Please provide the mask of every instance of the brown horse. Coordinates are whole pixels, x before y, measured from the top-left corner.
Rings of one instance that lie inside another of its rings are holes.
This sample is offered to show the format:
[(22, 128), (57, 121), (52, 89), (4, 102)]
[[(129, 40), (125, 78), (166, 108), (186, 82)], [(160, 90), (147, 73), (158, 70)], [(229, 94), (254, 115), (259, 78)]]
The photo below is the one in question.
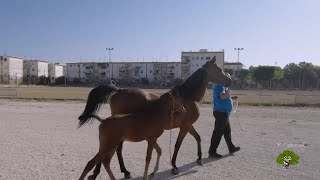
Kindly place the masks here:
[(159, 165), (159, 161), (161, 154), (161, 149), (157, 143), (157, 140), (165, 130), (171, 127), (171, 122), (174, 116), (185, 116), (186, 112), (183, 106), (184, 99), (179, 96), (179, 91), (173, 90), (164, 94), (157, 100), (153, 101), (145, 111), (127, 115), (115, 115), (103, 120), (95, 114), (90, 116), (98, 119), (101, 123), (99, 127), (99, 140), (100, 144), (99, 151), (93, 159), (89, 161), (82, 174), (79, 180), (84, 180), (88, 172), (98, 163), (103, 163), (111, 179), (115, 179), (115, 178), (110, 168), (110, 163), (111, 159), (119, 145), (124, 141), (139, 142), (145, 140), (149, 143), (148, 144), (145, 169), (144, 174), (144, 179), (148, 180), (148, 169), (150, 162), (153, 148), (156, 149), (158, 155), (155, 168), (152, 174), (153, 175), (157, 172)]
[[(191, 100), (188, 105), (186, 105), (188, 115), (185, 119), (181, 120), (176, 117), (174, 118), (175, 122), (172, 127), (168, 128), (169, 129), (180, 127), (180, 131), (176, 142), (173, 157), (171, 161), (173, 166), (172, 173), (177, 175), (179, 172), (176, 163), (176, 158), (181, 144), (185, 136), (189, 132), (196, 139), (198, 150), (198, 158), (197, 162), (201, 165), (202, 154), (201, 149), (201, 138), (192, 125), (199, 117), (199, 113), (198, 104), (204, 96), (208, 82), (218, 83), (227, 86), (231, 86), (231, 78), (225, 73), (222, 70), (215, 62), (215, 57), (211, 60), (206, 62), (204, 66), (200, 68), (187, 79), (183, 84), (176, 87), (180, 92), (183, 98)], [(109, 101), (112, 115), (117, 114), (127, 114), (142, 111), (151, 103), (159, 98), (159, 96), (155, 94), (149, 93), (141, 89), (134, 88), (126, 89), (120, 89), (114, 86), (100, 86), (93, 89), (89, 94), (85, 110), (79, 118), (79, 126), (89, 121), (92, 114), (96, 114), (102, 104)], [(121, 172), (125, 173), (125, 178), (130, 178), (130, 174), (125, 167), (122, 155), (122, 142), (116, 151), (118, 156)], [(101, 164), (98, 164), (94, 171), (94, 173), (90, 178), (94, 180), (100, 171)]]

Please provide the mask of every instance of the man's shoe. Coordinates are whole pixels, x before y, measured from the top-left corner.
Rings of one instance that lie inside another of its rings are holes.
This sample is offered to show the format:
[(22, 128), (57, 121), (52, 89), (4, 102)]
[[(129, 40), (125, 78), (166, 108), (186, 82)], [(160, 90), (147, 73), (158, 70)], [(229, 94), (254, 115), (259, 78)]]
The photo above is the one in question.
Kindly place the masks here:
[(231, 154), (236, 152), (240, 150), (240, 147), (235, 147), (231, 149), (229, 149), (229, 153)]
[(215, 152), (213, 153), (209, 153), (209, 158), (222, 158), (223, 156)]

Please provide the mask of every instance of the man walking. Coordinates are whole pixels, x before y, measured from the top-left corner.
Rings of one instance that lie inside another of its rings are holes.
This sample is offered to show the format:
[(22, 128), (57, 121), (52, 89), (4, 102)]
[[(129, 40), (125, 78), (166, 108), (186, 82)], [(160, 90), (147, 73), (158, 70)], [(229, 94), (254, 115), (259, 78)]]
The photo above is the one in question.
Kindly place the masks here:
[(236, 152), (240, 150), (240, 147), (236, 147), (232, 142), (231, 137), (231, 129), (229, 121), (229, 117), (231, 113), (232, 109), (232, 99), (236, 100), (237, 96), (231, 97), (230, 90), (227, 88), (223, 86), (216, 84), (213, 89), (213, 102), (214, 100), (213, 114), (215, 118), (215, 125), (213, 133), (211, 139), (211, 144), (209, 150), (209, 157), (212, 158), (220, 158), (223, 156), (219, 154), (216, 151), (223, 135), (225, 139), (230, 153), (232, 153)]

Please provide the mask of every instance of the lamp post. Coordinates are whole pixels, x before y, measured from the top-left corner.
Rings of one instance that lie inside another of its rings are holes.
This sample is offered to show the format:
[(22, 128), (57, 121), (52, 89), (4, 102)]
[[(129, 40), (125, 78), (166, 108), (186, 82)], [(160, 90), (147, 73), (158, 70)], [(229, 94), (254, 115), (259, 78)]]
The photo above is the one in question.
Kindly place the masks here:
[(239, 71), (239, 66), (240, 52), (242, 50), (244, 50), (244, 48), (235, 48), (233, 49), (238, 51), (238, 56), (237, 63), (238, 61), (237, 71)]
[(302, 79), (302, 73), (303, 69), (304, 68), (300, 67), (299, 80), (299, 87), (300, 91), (301, 89), (302, 82), (300, 81), (302, 81), (301, 77)]
[(106, 48), (107, 51), (109, 51), (109, 62), (111, 62), (111, 51), (115, 49), (113, 48)]
[(109, 51), (109, 62), (111, 66), (111, 75), (110, 82), (113, 78), (113, 65), (111, 61), (111, 51), (115, 49), (113, 48), (106, 48), (107, 51)]

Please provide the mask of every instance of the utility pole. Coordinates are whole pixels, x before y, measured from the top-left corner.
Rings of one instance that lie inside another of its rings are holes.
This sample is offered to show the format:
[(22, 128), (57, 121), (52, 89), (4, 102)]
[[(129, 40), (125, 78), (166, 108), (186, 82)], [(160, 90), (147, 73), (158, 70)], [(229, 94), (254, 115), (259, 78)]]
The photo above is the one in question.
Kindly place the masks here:
[(111, 66), (111, 77), (110, 82), (113, 78), (113, 65), (111, 61), (111, 51), (115, 49), (113, 48), (106, 48), (107, 51), (109, 51), (109, 62)]
[(115, 49), (113, 48), (106, 48), (107, 51), (109, 51), (109, 62), (111, 62), (111, 51)]
[(302, 78), (301, 80), (302, 76), (302, 73), (303, 69), (301, 67), (299, 77), (299, 88), (301, 91), (301, 84)]
[(238, 61), (237, 71), (239, 71), (239, 66), (240, 52), (242, 50), (244, 50), (244, 48), (235, 48), (233, 49), (238, 51), (238, 56), (237, 63)]

